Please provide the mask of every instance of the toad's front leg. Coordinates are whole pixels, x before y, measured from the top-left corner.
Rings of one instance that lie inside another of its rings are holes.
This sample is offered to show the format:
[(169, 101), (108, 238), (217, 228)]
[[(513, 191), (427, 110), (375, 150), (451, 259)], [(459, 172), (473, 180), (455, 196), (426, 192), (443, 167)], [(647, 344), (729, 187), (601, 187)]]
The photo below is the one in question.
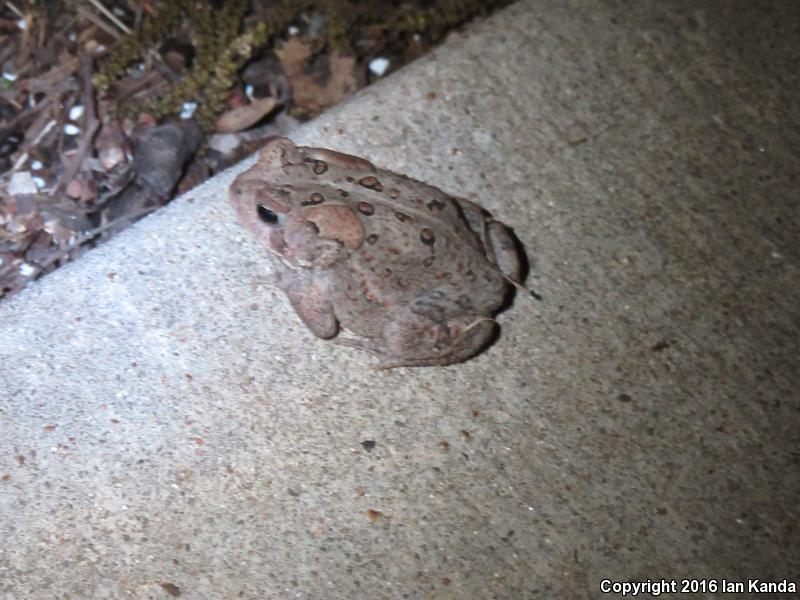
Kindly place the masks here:
[(285, 292), (294, 310), (309, 329), (318, 337), (328, 339), (336, 336), (339, 328), (329, 297), (329, 287), (328, 278), (313, 274), (302, 270), (298, 271), (286, 269), (280, 272), (279, 285)]

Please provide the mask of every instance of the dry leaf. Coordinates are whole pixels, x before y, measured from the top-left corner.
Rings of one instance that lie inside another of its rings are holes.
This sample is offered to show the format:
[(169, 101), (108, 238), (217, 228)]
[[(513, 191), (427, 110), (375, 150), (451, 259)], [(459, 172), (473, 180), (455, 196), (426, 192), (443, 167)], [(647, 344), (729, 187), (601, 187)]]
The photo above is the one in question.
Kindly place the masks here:
[(262, 99), (258, 99), (250, 103), (228, 111), (221, 115), (217, 121), (215, 127), (216, 131), (220, 133), (232, 133), (244, 130), (252, 126), (260, 120), (277, 106), (276, 98), (268, 97)]
[(364, 74), (357, 65), (355, 57), (349, 56), (336, 52), (329, 56), (323, 56), (309, 64), (312, 53), (311, 45), (299, 38), (291, 38), (276, 51), (284, 71), (289, 79), (293, 90), (294, 104), (314, 114), (336, 104), (362, 87), (365, 82)]
[(132, 153), (130, 145), (120, 126), (118, 121), (111, 121), (103, 125), (95, 140), (95, 147), (99, 161), (103, 168), (106, 172), (110, 171), (119, 164), (126, 160), (126, 156)]
[(89, 180), (81, 178), (75, 178), (68, 183), (65, 191), (68, 196), (84, 203), (88, 203), (94, 200), (97, 196), (97, 190), (96, 185), (93, 180)]
[(316, 78), (306, 75), (299, 75), (292, 81), (295, 103), (316, 114), (335, 104), (354, 93), (363, 86), (363, 76), (359, 78), (356, 69), (356, 58), (334, 52), (329, 58), (329, 75), (324, 84), (317, 83)]
[(156, 197), (166, 197), (174, 187), (180, 178), (186, 163), (196, 150), (200, 142), (201, 134), (196, 124), (190, 121), (177, 123), (171, 122), (152, 129), (140, 139), (135, 152), (135, 165), (138, 183), (144, 186)]
[(39, 191), (30, 172), (28, 171), (18, 171), (13, 174), (8, 185), (8, 193), (13, 196), (18, 195), (31, 194), (35, 194)]
[(298, 37), (292, 37), (281, 45), (275, 52), (279, 59), (285, 73), (290, 79), (294, 76), (302, 73), (307, 64), (312, 52), (311, 44)]

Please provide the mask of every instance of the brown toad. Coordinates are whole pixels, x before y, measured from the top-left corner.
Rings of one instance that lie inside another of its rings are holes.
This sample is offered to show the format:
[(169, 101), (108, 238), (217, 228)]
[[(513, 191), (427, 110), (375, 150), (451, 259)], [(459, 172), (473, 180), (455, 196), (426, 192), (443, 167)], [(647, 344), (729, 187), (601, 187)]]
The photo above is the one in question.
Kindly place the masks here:
[(241, 222), (272, 252), (278, 283), (305, 324), (320, 338), (333, 338), (341, 327), (356, 336), (339, 342), (377, 354), (382, 368), (447, 364), (463, 361), (478, 352), (491, 339), (495, 326), (492, 314), (501, 307), (510, 290), (510, 282), (519, 280), (522, 258), (510, 230), (474, 203), (450, 196), (432, 186), (389, 171), (378, 169), (365, 159), (320, 148), (297, 147), (287, 138), (273, 138), (261, 150), (257, 164), (237, 177), (230, 187), (230, 197)]

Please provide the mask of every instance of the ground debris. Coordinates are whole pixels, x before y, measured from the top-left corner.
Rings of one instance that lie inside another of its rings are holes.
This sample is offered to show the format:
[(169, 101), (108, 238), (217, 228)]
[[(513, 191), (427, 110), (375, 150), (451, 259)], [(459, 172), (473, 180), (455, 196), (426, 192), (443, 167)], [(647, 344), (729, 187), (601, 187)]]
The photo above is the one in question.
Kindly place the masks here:
[(0, 5), (0, 298), (19, 291), (38, 276), (74, 259), (87, 249), (257, 149), (268, 136), (284, 134), (383, 75), (425, 52), (451, 28), (508, 2), (504, 0), (413, 0), (397, 1), (335, 0), (300, 3), (289, 0), (236, 0), (224, 3), (207, 0), (148, 0), (140, 2), (108, 0), (74, 3), (21, 0)]

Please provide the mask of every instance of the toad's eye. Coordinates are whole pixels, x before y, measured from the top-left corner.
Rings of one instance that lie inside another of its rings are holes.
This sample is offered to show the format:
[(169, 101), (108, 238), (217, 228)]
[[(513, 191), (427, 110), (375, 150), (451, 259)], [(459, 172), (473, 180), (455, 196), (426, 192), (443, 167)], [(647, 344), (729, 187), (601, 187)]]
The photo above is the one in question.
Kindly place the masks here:
[(257, 207), (257, 213), (261, 221), (268, 225), (273, 226), (278, 224), (279, 220), (278, 215), (274, 212), (260, 203)]

